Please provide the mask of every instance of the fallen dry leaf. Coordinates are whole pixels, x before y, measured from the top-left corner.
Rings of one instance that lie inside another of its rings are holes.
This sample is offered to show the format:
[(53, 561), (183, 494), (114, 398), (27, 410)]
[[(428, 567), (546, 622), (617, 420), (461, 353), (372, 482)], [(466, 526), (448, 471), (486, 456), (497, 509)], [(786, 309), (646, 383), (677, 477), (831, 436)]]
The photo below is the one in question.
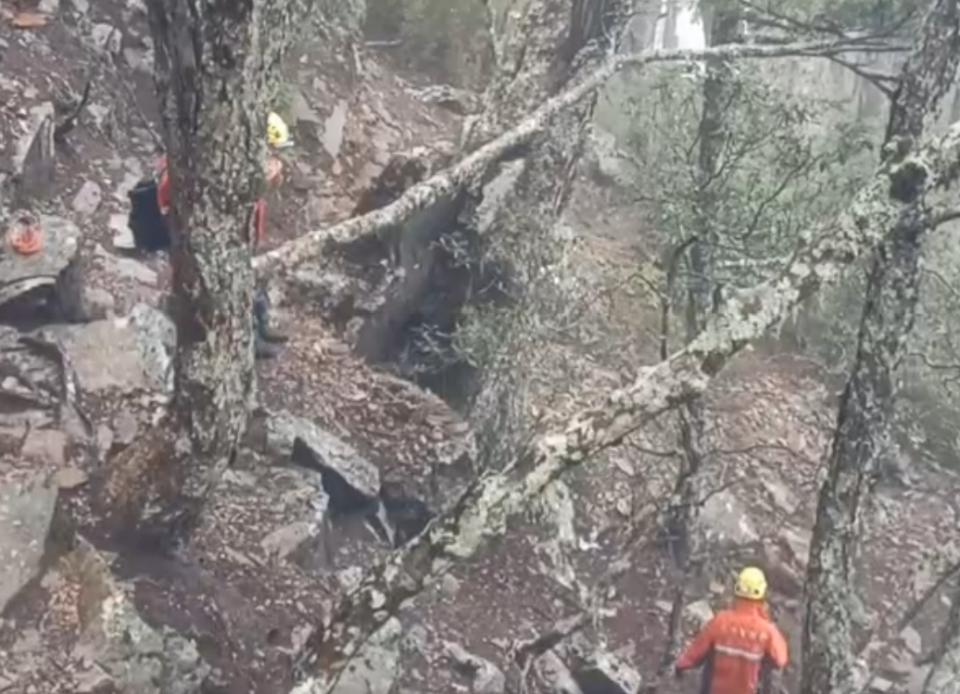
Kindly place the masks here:
[(17, 28), (26, 29), (40, 28), (46, 26), (49, 21), (49, 16), (43, 14), (32, 12), (19, 12), (12, 20), (12, 25)]

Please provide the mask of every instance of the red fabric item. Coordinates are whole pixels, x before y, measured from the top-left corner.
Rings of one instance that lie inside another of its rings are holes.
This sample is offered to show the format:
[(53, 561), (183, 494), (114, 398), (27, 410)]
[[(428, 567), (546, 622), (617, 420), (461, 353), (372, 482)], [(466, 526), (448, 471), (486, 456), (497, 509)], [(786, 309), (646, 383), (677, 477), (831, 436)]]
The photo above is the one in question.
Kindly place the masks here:
[(702, 665), (711, 657), (711, 678), (708, 690), (710, 694), (753, 694), (757, 692), (762, 663), (766, 659), (776, 668), (784, 668), (788, 663), (788, 646), (781, 632), (770, 619), (764, 603), (737, 598), (732, 609), (720, 612), (697, 636), (680, 657), (676, 664), (678, 670), (689, 670)]
[(170, 180), (167, 168), (167, 160), (164, 156), (160, 161), (159, 165), (160, 171), (160, 178), (157, 191), (158, 204), (162, 213), (166, 214), (172, 203)]
[(261, 198), (254, 204), (254, 218), (255, 238), (256, 240), (255, 247), (260, 245), (264, 241), (266, 233), (266, 220), (267, 206), (265, 198)]
[[(166, 214), (172, 203), (170, 179), (168, 173), (166, 156), (159, 161), (160, 179), (157, 190), (158, 204), (162, 213)], [(254, 203), (253, 222), (256, 242), (255, 247), (260, 245), (266, 238), (266, 220), (267, 206), (265, 198), (261, 198)]]

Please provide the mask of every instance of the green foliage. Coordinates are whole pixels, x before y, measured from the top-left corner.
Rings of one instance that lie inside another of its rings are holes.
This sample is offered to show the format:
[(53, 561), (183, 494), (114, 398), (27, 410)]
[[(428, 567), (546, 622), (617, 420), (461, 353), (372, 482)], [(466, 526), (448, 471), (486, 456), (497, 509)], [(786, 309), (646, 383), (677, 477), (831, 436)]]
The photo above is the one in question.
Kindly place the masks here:
[(403, 0), (370, 0), (367, 4), (367, 12), (365, 26), (365, 33), (373, 39), (384, 40), (396, 37), (399, 33), (404, 18), (403, 5)]
[(402, 42), (395, 52), (411, 68), (425, 73), (433, 79), (475, 89), (481, 88), (492, 65), (492, 52), (486, 8), (482, 0), (374, 0), (368, 3), (366, 34), (378, 39), (396, 39)]
[(746, 64), (731, 67), (730, 84), (724, 95), (718, 174), (704, 182), (699, 164), (704, 73), (698, 66), (661, 71), (643, 97), (632, 102), (633, 126), (629, 142), (641, 169), (651, 174), (640, 183), (640, 194), (649, 202), (657, 225), (671, 247), (678, 247), (695, 235), (703, 234), (704, 200), (710, 200), (708, 230), (716, 239), (716, 281), (727, 286), (750, 286), (783, 268), (801, 233), (842, 208), (858, 184), (858, 174), (871, 169), (862, 162), (872, 156), (869, 134), (859, 125), (841, 121), (836, 105), (797, 95), (781, 85), (783, 80), (768, 79), (761, 66)]
[[(920, 17), (928, 4), (923, 0), (753, 0), (750, 5), (759, 13), (770, 17), (809, 23), (821, 27), (841, 28), (846, 31), (881, 31), (897, 27), (905, 34), (911, 30), (913, 22)], [(738, 0), (716, 0), (722, 2), (740, 4)]]

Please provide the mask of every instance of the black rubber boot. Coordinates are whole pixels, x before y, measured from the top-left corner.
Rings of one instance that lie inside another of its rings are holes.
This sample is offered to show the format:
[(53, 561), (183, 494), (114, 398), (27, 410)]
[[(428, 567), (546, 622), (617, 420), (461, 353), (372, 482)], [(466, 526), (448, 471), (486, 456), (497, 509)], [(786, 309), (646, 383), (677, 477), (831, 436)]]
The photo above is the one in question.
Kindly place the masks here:
[(279, 343), (284, 343), (288, 341), (289, 337), (272, 329), (269, 324), (269, 299), (265, 291), (261, 289), (255, 295), (253, 305), (255, 330), (256, 329), (258, 338), (266, 342)]
[(275, 358), (279, 355), (280, 349), (277, 345), (266, 341), (258, 334), (255, 335), (255, 359), (271, 359)]

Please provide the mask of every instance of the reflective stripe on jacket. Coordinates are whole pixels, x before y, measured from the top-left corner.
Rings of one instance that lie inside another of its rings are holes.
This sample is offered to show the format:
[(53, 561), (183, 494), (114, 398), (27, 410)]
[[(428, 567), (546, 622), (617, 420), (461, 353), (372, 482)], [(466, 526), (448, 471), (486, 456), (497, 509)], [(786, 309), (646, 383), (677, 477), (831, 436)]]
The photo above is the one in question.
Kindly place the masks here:
[(769, 618), (764, 603), (737, 598), (732, 609), (721, 612), (701, 631), (677, 661), (677, 668), (681, 670), (691, 669), (709, 662), (709, 684), (706, 690), (710, 694), (755, 694), (758, 688), (762, 665), (766, 661), (777, 668), (784, 668), (788, 662), (788, 648), (785, 638)]

